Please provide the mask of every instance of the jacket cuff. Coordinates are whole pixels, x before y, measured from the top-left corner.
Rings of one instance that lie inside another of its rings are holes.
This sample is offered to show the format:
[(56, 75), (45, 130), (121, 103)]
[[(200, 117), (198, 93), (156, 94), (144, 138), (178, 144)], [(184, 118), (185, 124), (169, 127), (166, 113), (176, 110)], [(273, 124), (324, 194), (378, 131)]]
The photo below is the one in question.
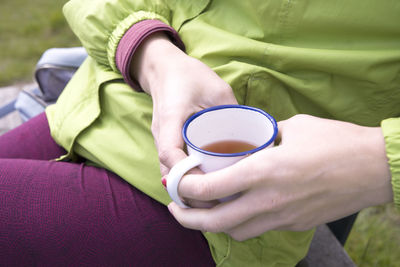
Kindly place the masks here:
[(385, 140), (386, 150), (387, 155), (389, 162), (392, 179), (391, 181), (392, 183), (393, 194), (395, 206), (400, 210), (400, 118), (391, 118), (385, 120), (381, 122), (381, 126)]
[(181, 49), (185, 51), (185, 47), (177, 32), (173, 28), (162, 22), (158, 20), (143, 20), (133, 25), (124, 35), (120, 41), (117, 48), (116, 55), (116, 64), (118, 69), (121, 73), (126, 83), (136, 90), (141, 92), (141, 88), (137, 81), (130, 76), (130, 69), (131, 61), (136, 50), (140, 45), (143, 40), (150, 35), (156, 32), (162, 31), (166, 32), (169, 37), (174, 44)]

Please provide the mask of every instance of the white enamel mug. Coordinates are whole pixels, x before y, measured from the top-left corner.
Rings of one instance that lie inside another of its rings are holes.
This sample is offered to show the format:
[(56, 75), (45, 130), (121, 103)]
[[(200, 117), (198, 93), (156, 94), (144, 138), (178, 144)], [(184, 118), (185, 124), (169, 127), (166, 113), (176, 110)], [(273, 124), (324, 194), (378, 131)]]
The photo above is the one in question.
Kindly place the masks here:
[[(223, 105), (205, 109), (193, 115), (185, 122), (182, 132), (189, 156), (179, 162), (169, 171), (167, 182), (167, 190), (172, 200), (182, 207), (190, 208), (184, 204), (178, 194), (178, 185), (184, 174), (194, 167), (199, 167), (204, 173), (215, 171), (231, 165), (249, 155), (267, 147), (272, 146), (278, 131), (276, 120), (271, 115), (260, 109), (252, 107), (240, 105)], [(250, 150), (237, 153), (219, 153), (203, 150), (202, 147), (220, 141), (239, 141), (251, 144), (256, 148)]]

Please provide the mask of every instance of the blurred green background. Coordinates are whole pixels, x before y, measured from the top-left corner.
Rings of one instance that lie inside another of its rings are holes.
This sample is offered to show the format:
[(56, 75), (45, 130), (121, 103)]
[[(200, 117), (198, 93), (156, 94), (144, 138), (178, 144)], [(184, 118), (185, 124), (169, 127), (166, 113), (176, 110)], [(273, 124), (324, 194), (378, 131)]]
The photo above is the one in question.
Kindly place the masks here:
[(32, 81), (32, 76), (34, 67), (40, 56), (47, 48), (54, 47), (64, 47), (79, 46), (79, 42), (73, 34), (66, 23), (62, 13), (62, 7), (68, 0), (36, 0), (32, 1), (26, 0), (1, 0), (0, 5), (0, 86), (4, 86), (19, 82), (25, 82)]
[(393, 204), (388, 204), (380, 206), (368, 208), (360, 212), (346, 244), (345, 243), (345, 248), (357, 266), (364, 267), (396, 267), (400, 266), (400, 213), (395, 208)]
[[(62, 14), (62, 7), (66, 0), (37, 0), (33, 1), (23, 0), (1, 0), (0, 11), (0, 87), (23, 82), (31, 82), (35, 64), (46, 49), (53, 47), (65, 47), (80, 46), (79, 42), (69, 28)], [(400, 215), (391, 204), (363, 210), (359, 215), (345, 247), (351, 257), (359, 267), (375, 266), (390, 267), (400, 266)]]

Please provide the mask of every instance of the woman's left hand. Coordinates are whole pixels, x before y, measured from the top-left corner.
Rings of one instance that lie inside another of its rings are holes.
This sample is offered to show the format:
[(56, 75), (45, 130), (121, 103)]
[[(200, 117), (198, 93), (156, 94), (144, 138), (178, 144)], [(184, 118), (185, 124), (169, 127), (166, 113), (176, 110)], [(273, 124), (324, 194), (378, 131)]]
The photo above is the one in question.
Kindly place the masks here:
[(182, 180), (179, 187), (179, 195), (185, 198), (207, 201), (223, 198), (240, 192), (242, 196), (231, 201), (219, 204), (209, 209), (201, 208), (182, 209), (174, 203), (169, 204), (169, 209), (176, 219), (185, 227), (210, 232), (225, 232), (240, 241), (257, 236), (269, 230), (284, 230), (301, 231), (352, 214), (366, 207), (389, 202), (393, 199), (390, 174), (383, 136), (380, 128), (364, 127), (349, 123), (303, 115), (297, 115), (279, 123), (279, 146), (260, 151), (224, 169), (206, 174), (188, 174)]

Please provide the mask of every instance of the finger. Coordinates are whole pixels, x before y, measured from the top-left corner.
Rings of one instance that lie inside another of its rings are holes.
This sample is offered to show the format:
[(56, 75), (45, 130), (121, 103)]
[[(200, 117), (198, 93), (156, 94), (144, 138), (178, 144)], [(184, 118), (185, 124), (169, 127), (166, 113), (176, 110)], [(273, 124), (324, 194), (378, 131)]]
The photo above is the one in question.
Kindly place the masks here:
[(186, 153), (181, 149), (180, 148), (172, 147), (163, 147), (159, 152), (159, 157), (160, 163), (163, 167), (163, 171), (162, 175), (167, 175), (172, 167), (177, 163), (186, 157), (187, 157)]
[[(165, 137), (167, 135), (166, 130), (160, 131), (159, 124), (154, 124), (153, 130), (154, 142), (157, 150), (160, 163), (160, 169), (162, 176), (167, 175), (171, 167), (181, 160), (187, 156), (183, 150), (183, 141), (177, 140), (176, 138), (172, 138), (169, 142)], [(168, 131), (174, 131), (172, 129)]]
[(251, 238), (259, 236), (268, 231), (275, 230), (284, 230), (282, 229), (288, 230), (285, 222), (280, 219), (279, 215), (272, 213), (266, 213), (250, 219), (224, 232), (229, 235), (234, 239), (238, 241), (244, 241)]
[(238, 241), (243, 241), (255, 237), (259, 236), (265, 232), (277, 230), (278, 231), (292, 231), (296, 232), (303, 231), (307, 231), (322, 223), (316, 222), (314, 218), (310, 219), (302, 223), (298, 223), (293, 214), (297, 213), (294, 211), (290, 213), (284, 213), (280, 211), (274, 212), (265, 212), (240, 224), (233, 228), (226, 231), (231, 237)]
[(259, 212), (257, 207), (250, 208), (247, 202), (240, 199), (220, 204), (210, 209), (200, 209), (196, 208), (188, 209), (180, 208), (176, 203), (170, 203), (168, 207), (171, 213), (180, 224), (187, 228), (210, 232), (225, 232), (238, 226), (253, 217), (255, 213)]
[[(183, 198), (181, 196), (182, 201), (187, 205), (191, 207), (198, 208), (209, 208), (213, 207), (218, 204), (219, 204), (219, 201), (214, 200), (212, 201), (202, 201), (193, 199)], [(189, 169), (188, 174), (205, 174), (198, 168), (194, 168), (190, 170)], [(165, 188), (167, 185), (167, 183), (168, 175), (164, 175), (161, 180)], [(184, 179), (185, 177), (181, 178)]]
[[(232, 165), (217, 171), (201, 175), (186, 175), (179, 185), (179, 191), (182, 197), (192, 199), (196, 199), (206, 201), (224, 198), (249, 189), (257, 185), (261, 178), (266, 173), (271, 173), (268, 170), (272, 164), (271, 162), (266, 162), (260, 151)], [(263, 154), (270, 152), (262, 152)], [(261, 165), (260, 162), (264, 162)]]
[(168, 168), (163, 164), (160, 162), (160, 168), (161, 176), (164, 178), (168, 174), (169, 170), (169, 168)]
[(286, 120), (282, 121), (277, 122), (278, 130), (277, 136), (276, 137), (274, 143), (275, 146), (280, 145), (282, 141), (282, 135), (284, 131), (286, 123)]
[(181, 225), (187, 228), (192, 229), (199, 230), (205, 232), (212, 232), (216, 233), (220, 232), (224, 232), (224, 230), (234, 227), (227, 221), (222, 217), (218, 216), (217, 210), (218, 206), (209, 209), (195, 208), (186, 209), (179, 207), (176, 203), (172, 202), (167, 206), (170, 212)]
[(207, 209), (211, 208), (219, 204), (220, 203), (218, 200), (208, 201), (202, 201), (191, 199), (184, 199), (183, 202), (188, 206), (192, 208), (196, 208)]
[(186, 155), (183, 150), (184, 143), (181, 132), (183, 122), (179, 120), (178, 121), (174, 120), (169, 120), (164, 122), (159, 126), (159, 130), (157, 140), (158, 150), (160, 162), (166, 167), (170, 169), (173, 166), (179, 161), (185, 157)]
[[(204, 201), (194, 199), (190, 199), (181, 197), (179, 193), (178, 194), (183, 202), (188, 206), (194, 208), (210, 208), (215, 206), (220, 203), (218, 200)], [(167, 181), (168, 177), (167, 176), (163, 176), (161, 180), (162, 183), (165, 188), (166, 188), (167, 184)], [(190, 171), (191, 172), (202, 172), (196, 168)]]

